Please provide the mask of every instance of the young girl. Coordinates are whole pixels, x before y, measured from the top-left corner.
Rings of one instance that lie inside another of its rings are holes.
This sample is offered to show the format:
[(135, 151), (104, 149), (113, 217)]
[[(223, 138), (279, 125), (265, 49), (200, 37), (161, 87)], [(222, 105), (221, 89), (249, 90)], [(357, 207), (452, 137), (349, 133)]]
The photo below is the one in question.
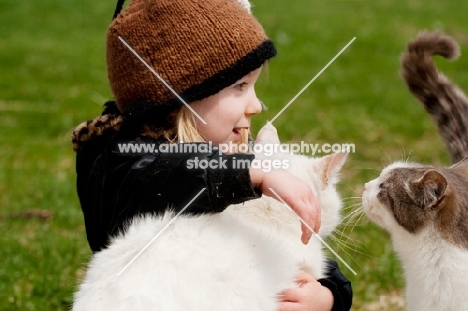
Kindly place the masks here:
[[(162, 214), (169, 209), (191, 214), (222, 212), (228, 206), (265, 195), (275, 197), (275, 191), (316, 233), (320, 226), (320, 211), (314, 194), (305, 183), (283, 170), (274, 170), (268, 173), (260, 169), (235, 167), (233, 159), (252, 162), (254, 155), (221, 153), (217, 146), (242, 143), (242, 134), (249, 130), (251, 117), (261, 112), (262, 107), (255, 93), (254, 86), (265, 62), (276, 54), (275, 46), (266, 36), (261, 26), (249, 12), (250, 7), (247, 1), (223, 0), (133, 0), (124, 11), (119, 12), (124, 1), (119, 1), (118, 9), (107, 33), (107, 53), (108, 75), (115, 102), (107, 103), (103, 115), (77, 127), (73, 134), (73, 145), (77, 155), (77, 189), (84, 216), (88, 241), (94, 253), (105, 248), (110, 239), (122, 230), (131, 218), (146, 213)], [(339, 273), (320, 283), (306, 275), (298, 276), (298, 288), (287, 290), (280, 294), (279, 310), (332, 310), (349, 310), (351, 298), (349, 282), (340, 280)], [(179, 151), (191, 147), (190, 152), (157, 152), (167, 144), (177, 145)], [(307, 243), (312, 233), (302, 224), (302, 242)]]

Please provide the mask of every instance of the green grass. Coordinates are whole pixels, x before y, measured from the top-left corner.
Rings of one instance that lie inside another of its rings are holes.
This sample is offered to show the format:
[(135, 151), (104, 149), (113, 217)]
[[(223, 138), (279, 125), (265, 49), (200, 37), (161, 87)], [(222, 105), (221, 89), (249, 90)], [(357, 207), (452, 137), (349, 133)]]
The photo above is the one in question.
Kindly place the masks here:
[[(74, 155), (69, 136), (74, 126), (99, 114), (103, 102), (111, 97), (105, 67), (105, 31), (113, 12), (114, 4), (100, 1), (10, 1), (0, 0), (0, 155), (0, 310), (67, 310), (76, 284), (90, 255), (85, 235), (83, 221), (75, 189)], [(408, 40), (424, 29), (442, 29), (459, 41), (463, 53), (468, 47), (467, 20), (468, 2), (452, 0), (373, 1), (357, 0), (326, 1), (322, 0), (256, 0), (254, 12), (278, 47), (279, 55), (269, 63), (269, 75), (258, 85), (258, 96), (270, 107), (269, 111), (256, 118), (252, 124), (255, 130), (272, 117), (355, 36), (356, 41), (274, 122), (283, 140), (322, 143), (350, 142), (356, 144), (356, 151), (345, 166), (340, 187), (348, 210), (356, 209), (364, 182), (376, 177), (382, 167), (392, 161), (402, 159), (435, 164), (448, 164), (449, 160), (435, 128), (418, 103), (409, 94), (399, 75), (399, 58)], [(389, 236), (363, 218), (340, 229), (348, 236), (336, 250), (358, 273), (354, 276), (342, 266), (343, 271), (352, 279), (355, 292), (354, 310), (371, 310), (370, 303), (380, 300), (380, 296), (399, 294), (403, 286), (399, 263), (392, 251)], [(438, 60), (439, 67), (460, 86), (468, 86), (468, 57), (463, 56), (454, 63)], [(47, 211), (45, 215), (28, 217), (26, 211)]]

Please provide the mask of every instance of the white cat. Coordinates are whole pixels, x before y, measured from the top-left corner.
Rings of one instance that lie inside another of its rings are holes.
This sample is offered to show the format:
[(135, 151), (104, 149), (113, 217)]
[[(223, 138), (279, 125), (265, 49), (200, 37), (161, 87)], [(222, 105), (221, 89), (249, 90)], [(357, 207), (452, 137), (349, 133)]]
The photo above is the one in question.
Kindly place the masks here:
[[(167, 213), (162, 217), (147, 216), (135, 219), (124, 234), (114, 239), (108, 248), (94, 255), (88, 267), (86, 276), (74, 298), (73, 311), (109, 310), (230, 311), (272, 311), (277, 309), (277, 294), (286, 288), (295, 287), (294, 278), (301, 269), (305, 269), (317, 279), (325, 275), (321, 244), (317, 237), (312, 237), (308, 245), (303, 245), (300, 240), (300, 223), (296, 215), (277, 200), (263, 196), (259, 199), (228, 207), (224, 212), (218, 214), (195, 216), (179, 216), (119, 277), (118, 274), (146, 244), (158, 234), (175, 215)], [(336, 154), (317, 159), (283, 153), (272, 156), (289, 162), (289, 171), (310, 184), (320, 203), (322, 216), (322, 224), (319, 235), (323, 238), (331, 233), (340, 221), (341, 201), (335, 188), (339, 171), (346, 160), (346, 154)], [(268, 124), (258, 133), (257, 144), (279, 143), (276, 129)], [(257, 159), (267, 159), (263, 155), (256, 155)]]
[(363, 207), (368, 217), (391, 234), (394, 248), (401, 260), (405, 274), (407, 311), (468, 311), (468, 158), (449, 168), (441, 168), (412, 163), (397, 162), (384, 169), (378, 178), (366, 184), (363, 196)]

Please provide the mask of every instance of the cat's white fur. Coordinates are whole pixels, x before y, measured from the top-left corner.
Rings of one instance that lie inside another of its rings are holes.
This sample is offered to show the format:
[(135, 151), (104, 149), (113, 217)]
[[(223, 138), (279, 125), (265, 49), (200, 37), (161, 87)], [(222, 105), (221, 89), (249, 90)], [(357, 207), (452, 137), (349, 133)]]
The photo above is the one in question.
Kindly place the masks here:
[(380, 183), (385, 180), (385, 175), (394, 168), (413, 167), (417, 165), (403, 162), (396, 162), (383, 170), (379, 178), (366, 183), (363, 195), (363, 206), (368, 217), (377, 224), (388, 231), (392, 238), (394, 249), (398, 254), (403, 266), (406, 282), (406, 303), (408, 311), (457, 311), (468, 310), (468, 251), (454, 245), (441, 238), (440, 234), (430, 226), (415, 234), (409, 232), (397, 223), (391, 211), (385, 206), (381, 204), (377, 198)]
[[(294, 276), (302, 269), (307, 269), (316, 279), (324, 276), (324, 258), (319, 240), (313, 236), (308, 245), (303, 245), (300, 240), (301, 233), (299, 219), (286, 206), (273, 199), (264, 196), (260, 199), (229, 207), (220, 214), (197, 216), (180, 216), (118, 277), (119, 271), (152, 239), (158, 234), (173, 217), (173, 213), (167, 213), (162, 217), (142, 217), (134, 219), (126, 232), (113, 240), (108, 248), (94, 255), (88, 267), (86, 276), (74, 298), (73, 311), (108, 310), (229, 311), (272, 311), (277, 309), (277, 293), (287, 288), (294, 287)], [(276, 154), (274, 158), (288, 159), (291, 172), (311, 185), (321, 204), (322, 224), (319, 234), (322, 238), (331, 233), (340, 221), (341, 202), (335, 188), (338, 172), (345, 161), (346, 154), (337, 154), (318, 159), (298, 155)], [(279, 143), (275, 128), (268, 124), (258, 135), (257, 143)], [(267, 159), (261, 155), (257, 155), (257, 159)]]

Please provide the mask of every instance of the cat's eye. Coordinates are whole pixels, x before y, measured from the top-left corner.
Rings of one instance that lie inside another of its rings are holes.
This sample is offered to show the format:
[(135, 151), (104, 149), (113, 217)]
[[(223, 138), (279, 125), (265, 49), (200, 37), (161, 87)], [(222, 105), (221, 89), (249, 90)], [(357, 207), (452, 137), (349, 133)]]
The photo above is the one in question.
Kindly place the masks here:
[(384, 185), (384, 183), (380, 183), (379, 185), (379, 189), (383, 189)]

